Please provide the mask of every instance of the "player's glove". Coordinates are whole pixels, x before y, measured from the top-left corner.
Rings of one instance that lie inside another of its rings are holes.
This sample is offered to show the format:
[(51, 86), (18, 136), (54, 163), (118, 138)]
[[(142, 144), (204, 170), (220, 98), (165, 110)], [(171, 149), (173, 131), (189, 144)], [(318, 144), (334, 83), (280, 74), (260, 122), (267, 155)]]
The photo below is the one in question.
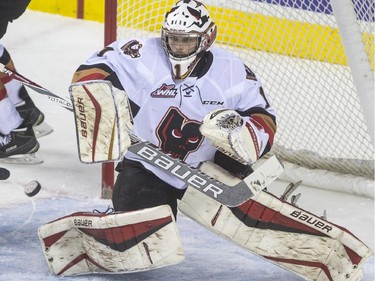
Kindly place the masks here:
[(259, 150), (258, 141), (254, 129), (253, 124), (239, 115), (236, 111), (227, 109), (219, 109), (213, 111), (206, 115), (200, 128), (200, 131), (217, 149), (244, 164), (251, 164), (259, 158)]

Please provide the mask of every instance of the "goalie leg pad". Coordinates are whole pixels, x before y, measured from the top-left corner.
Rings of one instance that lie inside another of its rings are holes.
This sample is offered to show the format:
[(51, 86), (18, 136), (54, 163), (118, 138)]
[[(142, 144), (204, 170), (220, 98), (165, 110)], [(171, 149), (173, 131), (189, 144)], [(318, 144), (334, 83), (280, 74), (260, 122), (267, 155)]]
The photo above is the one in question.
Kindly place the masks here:
[(122, 212), (110, 214), (102, 214), (78, 212), (43, 225), (38, 229), (38, 233), (47, 264), (52, 274), (65, 276), (95, 273), (124, 273), (148, 270), (178, 263), (184, 259), (184, 255), (173, 214), (168, 204), (156, 207), (132, 212)]
[[(184, 214), (216, 234), (234, 242), (241, 247), (255, 254), (308, 280), (360, 280), (363, 275), (362, 266), (371, 255), (371, 249), (364, 244), (343, 227), (338, 226), (295, 206), (280, 200), (268, 192), (260, 191), (254, 197), (238, 207), (229, 208), (208, 197), (204, 194), (192, 188), (188, 187), (179, 205), (179, 210)], [(207, 174), (225, 183), (229, 183), (235, 179), (223, 171), (223, 173), (219, 172), (221, 168), (211, 164), (207, 166), (202, 166), (201, 170)]]
[(81, 161), (85, 163), (90, 163), (112, 161), (121, 159), (124, 153), (131, 143), (130, 138), (127, 132), (132, 128), (132, 118), (129, 104), (126, 92), (113, 87), (109, 81), (91, 81), (72, 84), (69, 89), (73, 105), (75, 119), (79, 156)]

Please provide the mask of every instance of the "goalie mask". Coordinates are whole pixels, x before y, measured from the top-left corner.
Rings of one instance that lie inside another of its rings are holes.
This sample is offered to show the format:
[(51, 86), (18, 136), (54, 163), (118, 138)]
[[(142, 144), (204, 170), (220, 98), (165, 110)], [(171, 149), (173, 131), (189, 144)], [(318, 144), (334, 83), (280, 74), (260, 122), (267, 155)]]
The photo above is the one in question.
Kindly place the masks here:
[(203, 55), (213, 43), (216, 37), (216, 25), (211, 19), (205, 6), (200, 2), (193, 0), (183, 0), (176, 3), (166, 15), (161, 32), (161, 36), (162, 44), (169, 58), (172, 68), (173, 79), (180, 80), (184, 79), (188, 77)]

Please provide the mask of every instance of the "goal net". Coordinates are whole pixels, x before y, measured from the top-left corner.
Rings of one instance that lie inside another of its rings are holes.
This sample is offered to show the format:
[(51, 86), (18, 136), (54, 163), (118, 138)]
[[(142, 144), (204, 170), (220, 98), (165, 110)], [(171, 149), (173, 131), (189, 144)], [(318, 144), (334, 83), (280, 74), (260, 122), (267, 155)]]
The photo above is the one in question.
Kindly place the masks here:
[[(272, 99), (277, 111), (278, 130), (275, 137), (275, 144), (271, 152), (281, 159), (299, 167), (306, 167), (308, 171), (330, 171), (334, 174), (348, 174), (365, 179), (366, 185), (373, 182), (374, 174), (373, 116), (374, 106), (374, 1), (369, 0), (218, 0), (203, 0), (218, 28), (218, 36), (215, 44), (230, 50), (239, 56), (255, 72), (262, 82), (267, 93)], [(165, 13), (177, 1), (165, 0), (118, 0), (116, 15), (116, 38), (159, 36)]]

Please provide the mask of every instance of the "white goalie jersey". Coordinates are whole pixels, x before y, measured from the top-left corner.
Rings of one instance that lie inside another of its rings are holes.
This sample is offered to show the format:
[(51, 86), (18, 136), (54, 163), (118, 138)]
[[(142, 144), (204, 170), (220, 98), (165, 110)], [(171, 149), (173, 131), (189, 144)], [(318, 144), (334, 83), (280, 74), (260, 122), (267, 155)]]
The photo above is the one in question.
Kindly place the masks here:
[[(110, 80), (115, 87), (125, 90), (128, 96), (134, 121), (133, 132), (138, 136), (151, 142), (173, 157), (178, 158), (193, 166), (197, 166), (204, 161), (212, 161), (217, 150), (208, 139), (201, 134), (200, 127), (204, 118), (211, 112), (218, 109), (231, 109), (240, 113), (250, 125), (253, 136), (257, 143), (260, 156), (269, 150), (272, 145), (275, 132), (275, 110), (264, 93), (262, 86), (250, 69), (246, 67), (240, 59), (224, 50), (213, 47), (202, 68), (197, 75), (193, 74), (181, 81), (176, 81), (172, 79), (170, 64), (158, 38), (153, 38), (144, 40), (138, 39), (116, 41), (100, 52), (93, 55), (82, 65), (77, 69), (72, 82), (77, 82), (97, 80)], [(144, 162), (136, 155), (126, 151), (126, 158), (138, 161), (164, 181), (177, 188), (185, 188), (185, 184), (179, 180)]]

